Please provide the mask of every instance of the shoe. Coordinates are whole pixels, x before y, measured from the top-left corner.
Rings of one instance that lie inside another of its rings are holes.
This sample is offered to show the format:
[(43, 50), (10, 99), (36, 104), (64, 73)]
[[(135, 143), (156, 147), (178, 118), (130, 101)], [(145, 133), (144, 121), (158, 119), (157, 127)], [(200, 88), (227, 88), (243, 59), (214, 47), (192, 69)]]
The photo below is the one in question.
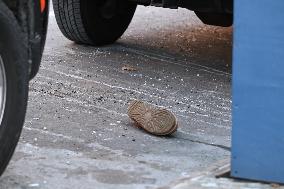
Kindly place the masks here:
[(165, 135), (169, 135), (175, 132), (176, 131), (178, 126), (176, 118), (171, 112), (165, 109), (155, 107), (140, 101), (136, 100), (131, 102), (128, 108), (128, 115), (133, 121), (137, 123), (138, 127), (142, 128), (146, 131), (154, 135), (159, 135), (161, 136)]

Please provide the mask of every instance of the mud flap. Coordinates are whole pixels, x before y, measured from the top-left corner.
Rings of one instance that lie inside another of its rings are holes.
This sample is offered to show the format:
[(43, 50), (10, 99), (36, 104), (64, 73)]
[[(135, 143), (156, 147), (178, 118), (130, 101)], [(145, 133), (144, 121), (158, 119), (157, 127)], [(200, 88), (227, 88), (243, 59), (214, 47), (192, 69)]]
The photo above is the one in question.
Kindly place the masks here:
[(49, 8), (48, 10), (49, 1), (47, 0), (35, 0), (34, 3), (33, 8), (30, 10), (33, 10), (31, 19), (29, 20), (29, 24), (31, 29), (29, 33), (30, 57), (31, 64), (30, 75), (30, 79), (32, 79), (37, 73), (39, 69), (40, 64), (43, 51), (46, 38), (47, 28), (48, 18)]

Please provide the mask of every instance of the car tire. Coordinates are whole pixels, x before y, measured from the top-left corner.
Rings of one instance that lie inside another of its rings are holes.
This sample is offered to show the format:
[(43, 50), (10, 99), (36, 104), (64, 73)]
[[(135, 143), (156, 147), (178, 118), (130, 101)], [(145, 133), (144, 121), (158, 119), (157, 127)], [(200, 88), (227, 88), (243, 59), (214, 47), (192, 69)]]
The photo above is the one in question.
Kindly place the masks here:
[(25, 40), (17, 21), (13, 14), (1, 0), (0, 3), (0, 77), (0, 175), (2, 174), (11, 158), (20, 136), (25, 117), (28, 97), (28, 81), (29, 77), (28, 70), (28, 55), (27, 57), (28, 50), (25, 44)]
[(121, 0), (53, 0), (53, 6), (56, 19), (58, 25), (61, 31), (65, 37), (77, 43), (87, 44), (96, 46), (100, 46), (109, 44), (114, 43), (117, 39), (121, 37), (127, 28), (131, 21), (136, 9), (137, 4), (129, 1)]
[(201, 12), (195, 11), (195, 13), (200, 20), (205, 24), (209, 25), (218, 26), (227, 27), (232, 26), (233, 22), (233, 14), (225, 13), (213, 13)]

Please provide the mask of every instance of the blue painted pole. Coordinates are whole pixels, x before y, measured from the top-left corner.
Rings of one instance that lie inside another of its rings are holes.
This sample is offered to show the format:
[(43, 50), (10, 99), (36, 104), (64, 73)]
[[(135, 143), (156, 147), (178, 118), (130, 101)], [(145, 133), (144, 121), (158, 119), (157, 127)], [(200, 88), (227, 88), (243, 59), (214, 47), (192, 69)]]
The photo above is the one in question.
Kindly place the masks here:
[(264, 181), (284, 183), (284, 0), (234, 0), (234, 37), (233, 70), (233, 118), (232, 141), (231, 175), (235, 177), (249, 179)]

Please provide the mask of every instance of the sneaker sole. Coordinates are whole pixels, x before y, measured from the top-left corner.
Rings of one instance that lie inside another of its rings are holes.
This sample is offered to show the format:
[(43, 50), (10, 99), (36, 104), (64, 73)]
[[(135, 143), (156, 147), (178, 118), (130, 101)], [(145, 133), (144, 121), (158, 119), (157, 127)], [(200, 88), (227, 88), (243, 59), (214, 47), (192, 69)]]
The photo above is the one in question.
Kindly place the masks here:
[(140, 101), (133, 101), (129, 106), (128, 110), (128, 114), (131, 119), (140, 127), (147, 131), (148, 132), (155, 135), (169, 135), (173, 133), (177, 130), (178, 125), (176, 119), (176, 118), (169, 110), (153, 107)]

